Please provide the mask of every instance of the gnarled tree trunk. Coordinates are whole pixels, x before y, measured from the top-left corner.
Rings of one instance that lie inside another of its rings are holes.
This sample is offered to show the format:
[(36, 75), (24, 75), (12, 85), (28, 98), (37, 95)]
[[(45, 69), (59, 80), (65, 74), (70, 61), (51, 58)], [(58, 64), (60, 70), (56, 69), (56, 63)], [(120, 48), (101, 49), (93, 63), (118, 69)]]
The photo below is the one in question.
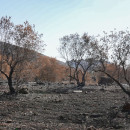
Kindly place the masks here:
[(12, 84), (12, 78), (10, 76), (8, 79), (8, 84), (10, 92), (10, 94), (14, 94), (15, 92), (15, 90)]

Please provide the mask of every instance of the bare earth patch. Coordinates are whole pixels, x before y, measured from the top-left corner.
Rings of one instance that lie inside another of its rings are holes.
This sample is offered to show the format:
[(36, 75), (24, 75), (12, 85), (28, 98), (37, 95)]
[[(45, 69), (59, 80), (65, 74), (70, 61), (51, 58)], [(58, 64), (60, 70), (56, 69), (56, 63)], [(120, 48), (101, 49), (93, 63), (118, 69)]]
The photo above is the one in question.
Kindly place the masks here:
[(30, 84), (28, 85), (29, 93), (27, 94), (20, 94), (11, 96), (6, 94), (2, 95), (2, 92), (7, 90), (7, 88), (1, 86), (0, 105), (0, 130), (45, 130), (43, 129), (50, 130), (87, 130), (88, 127), (93, 126), (98, 130), (105, 130), (109, 129), (113, 130), (117, 129), (124, 130), (122, 129), (130, 130), (130, 112), (122, 112), (122, 107), (126, 100), (129, 100), (127, 96), (119, 89), (108, 89), (109, 87), (102, 89), (98, 86), (92, 87), (87, 87), (82, 90), (84, 92), (73, 92), (73, 86), (61, 84), (46, 84), (42, 85)]

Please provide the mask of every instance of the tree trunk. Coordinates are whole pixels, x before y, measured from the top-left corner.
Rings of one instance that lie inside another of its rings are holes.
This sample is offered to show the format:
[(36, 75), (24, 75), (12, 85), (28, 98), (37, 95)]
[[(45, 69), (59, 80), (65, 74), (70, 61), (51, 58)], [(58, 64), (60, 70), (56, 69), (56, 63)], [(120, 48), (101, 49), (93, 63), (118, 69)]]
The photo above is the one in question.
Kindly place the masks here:
[(77, 82), (77, 88), (80, 89), (85, 86), (85, 82), (83, 81), (81, 82)]
[(8, 78), (8, 82), (10, 93), (10, 94), (14, 94), (15, 93), (15, 89), (13, 87), (12, 82), (12, 78), (10, 77)]
[(72, 79), (71, 72), (71, 66), (69, 69), (69, 83), (71, 84)]

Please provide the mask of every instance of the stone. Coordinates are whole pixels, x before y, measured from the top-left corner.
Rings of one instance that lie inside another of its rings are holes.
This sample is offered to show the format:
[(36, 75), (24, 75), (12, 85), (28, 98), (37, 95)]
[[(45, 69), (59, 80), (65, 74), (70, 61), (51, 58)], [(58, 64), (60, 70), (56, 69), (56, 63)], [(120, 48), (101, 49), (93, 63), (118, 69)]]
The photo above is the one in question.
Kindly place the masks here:
[(82, 93), (82, 90), (73, 90), (73, 93)]
[(20, 94), (28, 94), (28, 89), (26, 88), (21, 88), (19, 91)]
[(130, 103), (126, 103), (123, 105), (122, 112), (130, 112)]
[(5, 122), (7, 123), (12, 123), (12, 120), (10, 119)]
[(87, 127), (87, 130), (95, 130), (97, 129), (93, 126), (89, 126), (91, 127)]
[(91, 118), (98, 118), (103, 116), (103, 115), (99, 113), (100, 114), (97, 113), (98, 114), (93, 113), (95, 114), (91, 114), (90, 117)]

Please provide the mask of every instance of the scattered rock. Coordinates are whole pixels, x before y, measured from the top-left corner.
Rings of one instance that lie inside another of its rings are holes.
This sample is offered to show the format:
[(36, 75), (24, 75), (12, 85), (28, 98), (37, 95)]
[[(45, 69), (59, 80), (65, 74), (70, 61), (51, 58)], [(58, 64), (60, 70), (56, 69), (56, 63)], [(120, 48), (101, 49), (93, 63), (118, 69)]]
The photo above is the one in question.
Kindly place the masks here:
[(37, 80), (39, 81), (36, 81), (36, 84), (45, 86), (45, 83), (41, 81)]
[(28, 89), (26, 88), (21, 88), (19, 91), (20, 94), (28, 94)]
[(126, 103), (123, 105), (122, 112), (130, 112), (130, 103)]
[(82, 93), (82, 90), (73, 90), (73, 93)]
[(104, 92), (105, 90), (106, 89), (102, 88), (99, 90)]
[(67, 122), (68, 119), (64, 116), (63, 117), (62, 115), (58, 117), (59, 120), (63, 122)]
[(91, 113), (90, 118), (98, 118), (103, 116), (103, 115), (99, 113), (98, 115), (98, 113), (94, 114), (96, 113), (92, 114)]
[(89, 126), (91, 127), (87, 127), (87, 130), (95, 130), (97, 129), (93, 126)]
[(10, 119), (5, 122), (7, 123), (12, 123), (12, 120)]

